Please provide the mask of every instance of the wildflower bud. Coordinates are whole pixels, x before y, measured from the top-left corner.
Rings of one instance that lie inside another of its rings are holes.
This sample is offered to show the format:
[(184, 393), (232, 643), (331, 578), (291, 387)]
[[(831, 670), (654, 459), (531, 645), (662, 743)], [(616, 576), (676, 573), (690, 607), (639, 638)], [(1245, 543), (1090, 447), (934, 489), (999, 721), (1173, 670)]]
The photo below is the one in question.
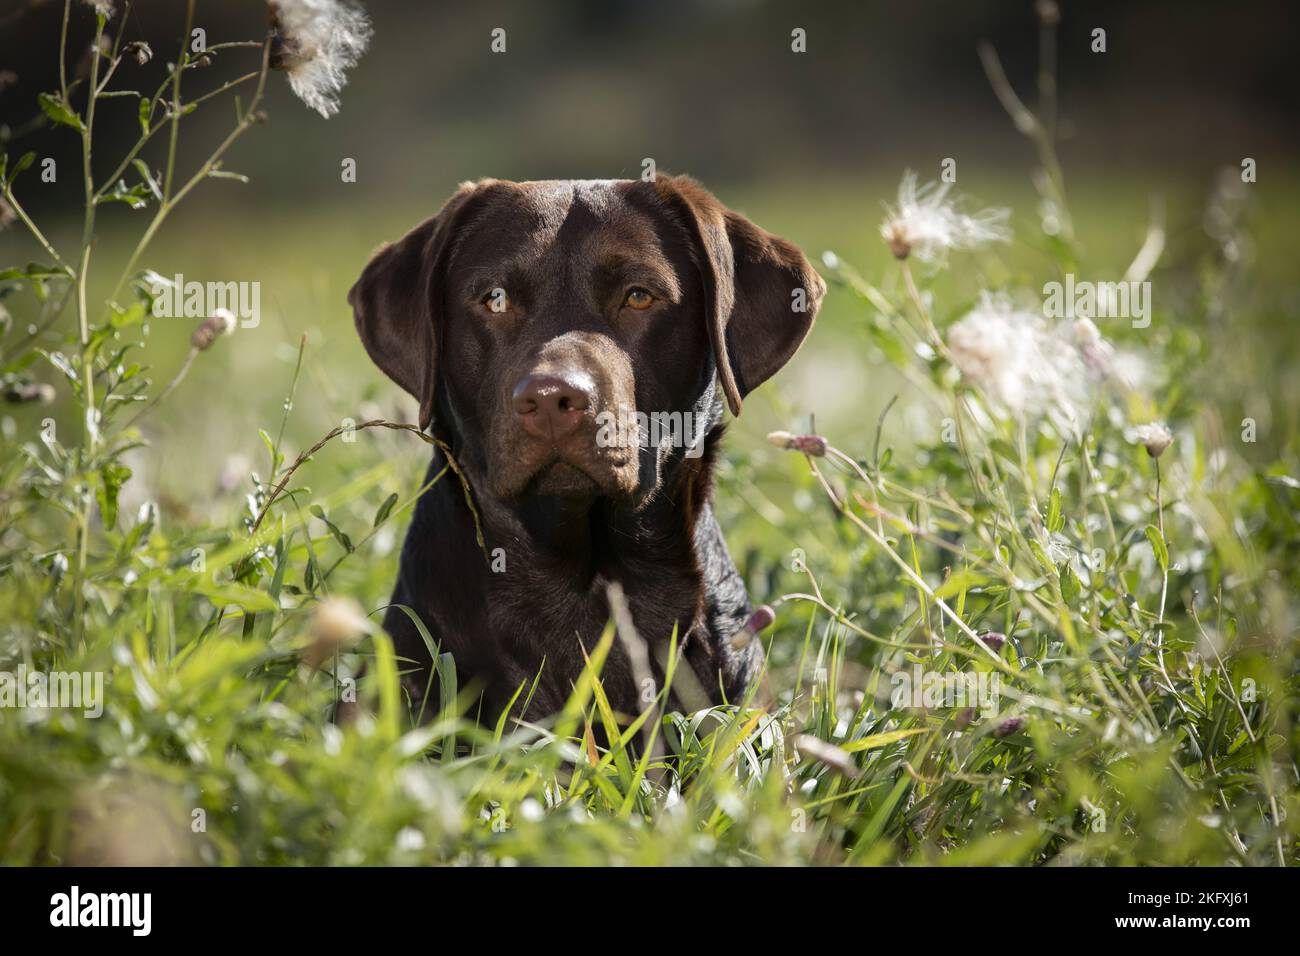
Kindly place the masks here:
[(731, 639), (731, 646), (738, 650), (744, 647), (760, 632), (764, 630), (772, 624), (775, 616), (773, 610), (769, 606), (763, 605), (758, 608), (749, 616), (744, 625)]
[(826, 766), (837, 773), (847, 777), (856, 777), (859, 771), (852, 759), (851, 755), (839, 747), (807, 734), (802, 734), (795, 737), (794, 746), (803, 754)]
[(991, 649), (996, 652), (1000, 650), (1006, 641), (1006, 637), (1004, 633), (993, 631), (987, 631), (980, 636), (981, 641)]
[(102, 16), (106, 19), (111, 19), (116, 13), (115, 6), (112, 0), (82, 0), (83, 4), (92, 8), (97, 15)]
[(1054, 26), (1059, 23), (1061, 16), (1059, 6), (1055, 0), (1037, 0), (1035, 7), (1036, 13), (1039, 19), (1040, 23), (1046, 26)]
[(153, 55), (152, 49), (147, 42), (141, 41), (133, 41), (125, 46), (124, 53), (133, 56), (138, 64), (142, 66), (147, 64), (152, 59)]
[(966, 707), (958, 711), (954, 718), (954, 723), (957, 729), (964, 729), (970, 725), (975, 717), (976, 711), (975, 707)]
[(1172, 443), (1173, 436), (1169, 429), (1163, 423), (1157, 422), (1140, 426), (1132, 431), (1130, 439), (1142, 444), (1151, 458), (1159, 458)]
[(1023, 716), (1010, 716), (999, 722), (993, 731), (993, 736), (1000, 738), (1005, 737), (1020, 730), (1024, 725), (1027, 719)]
[(36, 402), (47, 404), (55, 400), (56, 394), (54, 387), (48, 383), (38, 382), (17, 382), (6, 385), (4, 395), (6, 401), (17, 404), (22, 403)]
[(273, 18), (268, 62), (271, 69), (279, 71), (290, 71), (299, 65), (300, 59), (296, 51), (296, 44), (280, 32)]
[(207, 53), (203, 53), (192, 61), (190, 66), (196, 68), (206, 68), (211, 66), (213, 62), (211, 55)]
[(191, 338), (192, 347), (200, 351), (204, 351), (211, 347), (218, 337), (233, 332), (236, 323), (232, 313), (224, 309), (218, 309), (195, 330)]
[(356, 602), (346, 598), (328, 598), (317, 605), (312, 613), (309, 628), (309, 642), (302, 654), (302, 661), (314, 670), (337, 651), (344, 649), (371, 629), (370, 623)]
[(887, 230), (884, 238), (892, 254), (900, 261), (907, 259), (911, 253), (912, 245), (905, 229), (892, 227)]
[(769, 442), (779, 448), (796, 451), (815, 457), (823, 457), (826, 453), (829, 442), (822, 436), (805, 434), (797, 435), (783, 431), (774, 431), (766, 436)]

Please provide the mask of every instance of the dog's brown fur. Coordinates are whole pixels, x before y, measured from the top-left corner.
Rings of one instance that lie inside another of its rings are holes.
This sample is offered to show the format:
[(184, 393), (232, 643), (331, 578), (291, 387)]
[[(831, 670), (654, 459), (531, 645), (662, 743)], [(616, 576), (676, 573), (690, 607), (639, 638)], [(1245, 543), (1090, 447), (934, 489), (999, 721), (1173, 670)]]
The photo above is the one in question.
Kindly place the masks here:
[[(762, 650), (755, 640), (737, 649), (731, 641), (752, 610), (710, 506), (712, 465), (722, 431), (722, 399), (739, 415), (743, 398), (788, 362), (811, 328), (825, 285), (798, 249), (729, 211), (692, 179), (662, 177), (657, 181), (482, 182), (463, 186), (436, 215), (375, 255), (350, 293), (358, 331), (374, 362), (420, 402), (420, 423), (447, 442), (472, 487), (487, 546), (505, 570), (492, 571), (476, 541), (474, 519), (457, 483), (444, 479), (421, 497), (408, 533), (393, 602), (414, 610), (442, 651), (452, 652), (461, 682), (476, 681), (484, 693), (485, 717), (501, 712), (522, 685), (526, 693), (541, 673), (526, 716), (542, 716), (561, 707), (610, 616), (605, 585), (620, 582), (638, 634), (659, 649), (677, 632), (696, 678), (712, 702), (740, 699), (762, 667)], [(706, 423), (703, 455), (694, 458), (671, 444), (603, 447), (596, 441), (598, 413), (620, 409), (696, 414)], [(583, 402), (563, 412), (567, 434), (541, 432), (518, 397), (529, 375), (583, 383)], [(403, 679), (417, 707), (429, 684), (429, 650), (406, 611), (391, 607), (384, 621), (400, 655), (413, 663)], [(616, 641), (602, 671), (612, 706), (629, 714), (645, 707), (628, 658)], [(646, 289), (655, 301), (644, 311), (626, 305), (630, 288)], [(505, 311), (493, 312), (483, 304), (494, 288), (504, 290)], [(435, 453), (430, 478), (446, 463)]]

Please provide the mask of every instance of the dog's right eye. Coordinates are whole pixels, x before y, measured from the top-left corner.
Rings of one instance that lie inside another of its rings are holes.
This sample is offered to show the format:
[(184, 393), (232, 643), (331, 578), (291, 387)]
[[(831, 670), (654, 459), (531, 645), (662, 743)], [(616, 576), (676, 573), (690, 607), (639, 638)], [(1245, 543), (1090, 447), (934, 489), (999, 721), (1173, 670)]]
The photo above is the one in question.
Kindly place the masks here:
[(654, 296), (642, 287), (634, 287), (628, 291), (623, 305), (637, 311), (644, 311), (648, 309), (654, 304), (655, 300)]

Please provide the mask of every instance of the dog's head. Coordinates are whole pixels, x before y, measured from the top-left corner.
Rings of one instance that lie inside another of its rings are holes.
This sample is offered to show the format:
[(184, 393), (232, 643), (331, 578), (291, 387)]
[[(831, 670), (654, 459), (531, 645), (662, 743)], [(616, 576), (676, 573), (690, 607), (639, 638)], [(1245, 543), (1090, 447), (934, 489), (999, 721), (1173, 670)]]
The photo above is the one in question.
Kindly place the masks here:
[(691, 179), (660, 177), (658, 181), (487, 181), (464, 185), (436, 215), (376, 253), (349, 294), (361, 340), (378, 366), (419, 401), (422, 429), (437, 416), (493, 493), (506, 501), (541, 495), (643, 499), (659, 486), (666, 463), (695, 454), (720, 413), (715, 383), (719, 381), (732, 414), (739, 414), (743, 398), (786, 364), (809, 332), (826, 286), (798, 249), (726, 208)]

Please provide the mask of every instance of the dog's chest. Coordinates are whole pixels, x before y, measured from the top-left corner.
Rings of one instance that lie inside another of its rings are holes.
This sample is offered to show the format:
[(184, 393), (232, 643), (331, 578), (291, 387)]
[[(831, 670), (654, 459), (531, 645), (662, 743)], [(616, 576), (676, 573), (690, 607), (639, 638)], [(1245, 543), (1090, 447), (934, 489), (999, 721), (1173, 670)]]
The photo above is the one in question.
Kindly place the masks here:
[[(555, 560), (523, 554), (518, 568), (491, 583), (487, 616), (496, 645), (506, 649), (527, 670), (545, 661), (547, 670), (560, 669), (568, 679), (578, 676), (583, 666), (583, 653), (592, 653), (612, 616), (607, 589), (612, 582), (620, 584), (638, 636), (654, 650), (668, 643), (675, 633), (679, 642), (700, 624), (703, 587), (693, 561), (684, 567), (629, 555), (602, 563), (599, 568), (557, 568)], [(616, 677), (628, 667), (621, 643), (616, 640), (607, 659), (606, 678)]]

